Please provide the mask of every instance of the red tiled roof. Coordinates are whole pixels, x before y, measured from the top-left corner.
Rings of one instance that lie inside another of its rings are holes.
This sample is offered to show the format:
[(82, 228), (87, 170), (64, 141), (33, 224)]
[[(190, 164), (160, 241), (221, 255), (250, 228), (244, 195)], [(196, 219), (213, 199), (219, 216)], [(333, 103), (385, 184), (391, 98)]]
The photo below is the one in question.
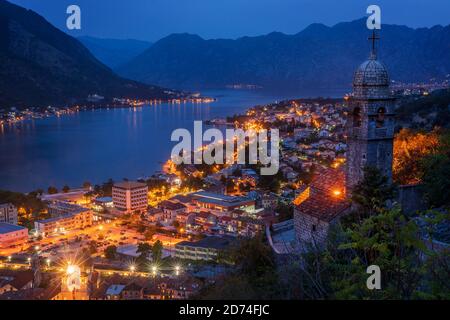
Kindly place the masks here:
[(299, 213), (311, 216), (326, 222), (331, 221), (349, 209), (350, 205), (345, 195), (345, 175), (343, 169), (320, 169), (316, 174), (310, 186), (309, 194), (305, 197), (296, 205), (296, 209)]
[(223, 216), (219, 218), (221, 220), (219, 221), (225, 222), (229, 222), (233, 220), (231, 217), (225, 216)]
[(161, 202), (159, 205), (160, 208), (163, 208), (169, 210), (176, 210), (185, 209), (186, 207), (186, 206), (180, 203), (176, 203), (169, 201), (166, 200), (166, 201)]

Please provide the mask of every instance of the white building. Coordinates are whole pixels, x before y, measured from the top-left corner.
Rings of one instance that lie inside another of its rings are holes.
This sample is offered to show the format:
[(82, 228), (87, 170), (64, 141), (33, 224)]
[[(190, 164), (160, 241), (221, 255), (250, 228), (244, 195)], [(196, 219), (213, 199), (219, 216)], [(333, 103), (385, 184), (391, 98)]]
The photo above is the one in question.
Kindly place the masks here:
[(118, 183), (113, 186), (112, 193), (113, 202), (115, 209), (127, 214), (136, 213), (146, 213), (148, 205), (148, 187), (146, 184), (137, 182), (128, 182), (124, 182)]
[(6, 223), (16, 225), (18, 224), (18, 215), (17, 208), (13, 205), (9, 203), (5, 203), (7, 204), (0, 204), (0, 223)]

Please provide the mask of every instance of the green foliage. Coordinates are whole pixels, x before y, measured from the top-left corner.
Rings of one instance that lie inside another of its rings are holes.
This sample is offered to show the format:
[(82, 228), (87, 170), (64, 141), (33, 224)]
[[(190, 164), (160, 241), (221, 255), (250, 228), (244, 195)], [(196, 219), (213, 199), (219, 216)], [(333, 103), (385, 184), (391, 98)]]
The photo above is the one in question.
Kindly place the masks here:
[(289, 205), (282, 202), (280, 202), (275, 210), (279, 215), (279, 217), (278, 217), (280, 222), (292, 219), (293, 218), (294, 208), (292, 205)]
[(260, 178), (258, 183), (258, 187), (261, 189), (270, 191), (275, 193), (279, 193), (281, 186), (281, 182), (285, 181), (283, 175), (280, 170), (276, 175), (270, 176), (264, 175), (260, 176)]
[(387, 177), (383, 176), (377, 168), (367, 167), (364, 170), (364, 178), (359, 184), (355, 186), (352, 195), (352, 201), (360, 208), (356, 214), (360, 220), (361, 219), (377, 213), (381, 209), (385, 207), (387, 201), (393, 199), (395, 194), (395, 186), (389, 183)]
[(143, 271), (146, 270), (148, 262), (148, 258), (150, 254), (152, 251), (152, 247), (150, 244), (143, 242), (145, 243), (140, 243), (138, 246), (137, 253), (139, 253), (140, 254), (136, 261), (138, 268)]
[[(346, 240), (337, 247), (341, 250), (348, 250), (352, 261), (351, 265), (345, 264), (340, 267), (351, 269), (350, 278), (336, 279), (333, 283), (334, 293), (337, 298), (366, 298), (389, 299), (407, 299), (412, 298), (418, 287), (424, 270), (421, 261), (421, 254), (425, 249), (423, 241), (421, 241), (417, 224), (402, 213), (399, 207), (389, 210), (381, 209), (378, 214), (370, 216), (359, 223), (354, 223), (352, 227), (345, 230)], [(371, 265), (378, 265), (382, 272), (382, 290), (367, 290), (365, 269)]]
[(48, 194), (53, 195), (51, 194), (56, 194), (58, 193), (58, 189), (56, 187), (50, 186), (48, 189)]
[[(38, 198), (38, 192), (32, 192), (28, 194), (24, 194), (15, 192), (5, 191), (0, 190), (0, 203), (11, 203), (18, 208), (22, 208), (26, 210), (27, 215), (34, 219), (41, 218), (40, 214), (47, 208), (46, 204)], [(19, 217), (22, 218), (27, 218), (25, 217)]]
[(440, 136), (439, 146), (437, 152), (430, 155), (424, 159), (422, 164), (424, 173), (423, 182), (425, 192), (425, 196), (430, 206), (435, 207), (450, 207), (450, 132), (447, 131)]
[(185, 187), (196, 190), (201, 189), (204, 185), (203, 179), (199, 177), (195, 177), (191, 176), (192, 177), (187, 177), (186, 179), (182, 181), (182, 187)]
[(105, 250), (105, 257), (110, 260), (114, 260), (116, 257), (117, 251), (117, 247), (113, 245), (112, 246), (108, 246)]
[(414, 98), (403, 101), (397, 111), (398, 116), (401, 120), (410, 121), (416, 113), (423, 117), (428, 117), (432, 112), (437, 112), (437, 116), (429, 125), (434, 126), (448, 127), (450, 122), (450, 110), (448, 107), (450, 104), (450, 89), (445, 89), (441, 90), (437, 90), (429, 95), (418, 99)]
[(219, 281), (218, 283), (209, 287), (198, 298), (207, 299), (269, 299), (279, 297), (279, 289), (275, 258), (271, 248), (263, 242), (262, 237), (258, 237), (251, 239), (242, 239), (237, 246), (226, 253), (227, 257), (227, 263), (232, 263), (235, 267), (235, 271)]
[(163, 251), (163, 246), (162, 242), (158, 240), (153, 245), (151, 250), (152, 254), (153, 261), (158, 262), (161, 260)]

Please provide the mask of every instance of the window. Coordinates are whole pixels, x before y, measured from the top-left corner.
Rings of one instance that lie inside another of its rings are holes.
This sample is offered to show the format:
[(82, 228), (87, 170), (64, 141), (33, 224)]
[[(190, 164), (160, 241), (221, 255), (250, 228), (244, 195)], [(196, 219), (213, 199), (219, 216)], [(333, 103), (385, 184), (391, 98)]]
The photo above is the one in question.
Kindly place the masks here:
[(317, 226), (316, 225), (312, 225), (312, 232), (316, 232), (317, 230)]
[(361, 125), (361, 109), (359, 107), (355, 107), (353, 111), (353, 127), (360, 127)]
[(385, 124), (385, 119), (386, 109), (382, 107), (383, 108), (379, 108), (377, 113), (376, 126), (378, 128), (383, 128)]

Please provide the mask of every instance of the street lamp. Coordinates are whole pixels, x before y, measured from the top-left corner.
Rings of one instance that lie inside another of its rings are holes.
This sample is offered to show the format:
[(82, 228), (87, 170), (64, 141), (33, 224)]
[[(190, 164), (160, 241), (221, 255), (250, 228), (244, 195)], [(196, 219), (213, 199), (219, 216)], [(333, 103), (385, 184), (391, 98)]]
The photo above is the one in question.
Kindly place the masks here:
[(7, 258), (9, 263), (10, 261), (11, 263), (12, 258), (13, 257), (9, 256)]
[(49, 269), (50, 267), (51, 261), (48, 257), (48, 259), (46, 259), (46, 262)]
[(343, 193), (339, 190), (335, 190), (334, 192), (333, 190), (333, 195), (336, 197), (340, 197), (342, 194)]
[(131, 265), (130, 268), (130, 270), (133, 274), (136, 270), (136, 269), (135, 265)]
[(179, 276), (180, 272), (180, 266), (176, 265), (178, 266), (175, 266), (175, 272), (176, 276)]
[(156, 266), (152, 266), (152, 270), (153, 276), (156, 276), (157, 271), (157, 267)]

